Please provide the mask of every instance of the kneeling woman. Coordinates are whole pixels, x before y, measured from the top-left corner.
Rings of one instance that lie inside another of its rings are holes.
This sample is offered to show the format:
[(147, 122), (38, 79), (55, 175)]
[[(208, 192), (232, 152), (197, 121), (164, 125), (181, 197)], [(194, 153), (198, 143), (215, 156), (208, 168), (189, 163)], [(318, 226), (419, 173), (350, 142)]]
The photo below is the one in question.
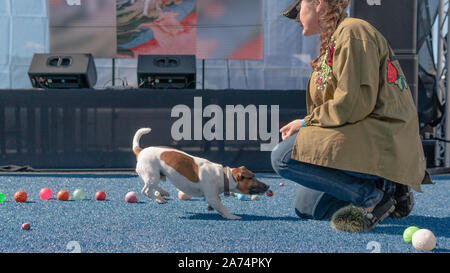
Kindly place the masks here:
[(300, 23), (303, 35), (320, 34), (320, 56), (312, 62), (313, 69), (306, 92), (307, 116), (293, 121), (280, 129), (283, 141), (274, 148), (271, 156), (273, 169), (281, 176), (300, 184), (294, 203), (296, 212), (300, 217), (316, 219), (331, 219), (331, 226), (340, 231), (357, 232), (370, 230), (388, 216), (396, 218), (405, 217), (411, 212), (414, 202), (410, 188), (421, 192), (420, 184), (432, 182), (426, 170), (426, 163), (419, 134), (417, 111), (411, 93), (399, 64), (385, 38), (375, 28), (365, 21), (348, 17), (345, 11), (349, 0), (296, 0), (282, 14)]

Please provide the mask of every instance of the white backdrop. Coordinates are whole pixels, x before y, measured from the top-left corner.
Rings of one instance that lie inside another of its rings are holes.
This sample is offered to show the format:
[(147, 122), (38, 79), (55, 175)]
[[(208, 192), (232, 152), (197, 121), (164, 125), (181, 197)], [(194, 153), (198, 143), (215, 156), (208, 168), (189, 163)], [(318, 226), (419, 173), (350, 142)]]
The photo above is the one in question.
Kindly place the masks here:
[[(309, 64), (311, 60), (317, 53), (317, 36), (311, 37), (302, 37), (299, 25), (293, 21), (280, 16), (280, 12), (290, 4), (292, 0), (262, 0), (264, 17), (264, 59), (260, 61), (229, 60), (207, 60), (205, 67), (205, 89), (277, 89), (286, 90), (305, 89), (311, 69)], [(48, 53), (49, 47), (49, 40), (47, 9), (47, 0), (0, 0), (0, 89), (7, 89), (31, 88), (27, 73), (33, 53)], [(137, 87), (137, 77), (136, 72), (137, 60), (123, 59), (116, 59), (116, 86), (125, 83), (133, 87)], [(105, 88), (111, 86), (112, 70), (112, 59), (95, 59), (98, 77), (96, 88)], [(197, 88), (201, 88), (202, 78), (202, 60), (197, 60)]]

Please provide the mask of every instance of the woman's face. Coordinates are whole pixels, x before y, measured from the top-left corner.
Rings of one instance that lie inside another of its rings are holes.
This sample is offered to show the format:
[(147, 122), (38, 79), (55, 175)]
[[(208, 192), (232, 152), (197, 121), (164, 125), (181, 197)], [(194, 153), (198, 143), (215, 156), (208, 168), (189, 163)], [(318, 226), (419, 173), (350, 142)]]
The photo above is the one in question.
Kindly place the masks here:
[(311, 1), (307, 0), (302, 0), (297, 8), (299, 11), (296, 21), (300, 23), (301, 27), (303, 28), (302, 32), (304, 36), (308, 36), (320, 33), (319, 20), (319, 15), (322, 10), (324, 5), (322, 0), (315, 0)]

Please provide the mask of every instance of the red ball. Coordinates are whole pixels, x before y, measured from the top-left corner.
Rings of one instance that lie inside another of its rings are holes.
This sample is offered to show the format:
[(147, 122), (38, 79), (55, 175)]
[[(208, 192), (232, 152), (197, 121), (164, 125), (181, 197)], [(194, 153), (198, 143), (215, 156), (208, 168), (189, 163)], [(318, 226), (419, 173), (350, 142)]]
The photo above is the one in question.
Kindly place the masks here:
[(102, 191), (98, 191), (97, 193), (96, 191), (95, 198), (96, 200), (101, 201), (105, 200), (106, 198), (106, 193)]
[(17, 202), (26, 202), (27, 198), (27, 193), (24, 191), (22, 190), (17, 191), (14, 195), (14, 200)]
[(69, 194), (66, 190), (62, 190), (58, 192), (57, 195), (57, 200), (63, 201), (67, 201), (69, 198)]
[(269, 189), (266, 193), (266, 195), (270, 197), (273, 196), (273, 192), (270, 190)]
[(22, 229), (25, 230), (29, 230), (30, 228), (30, 224), (29, 223), (26, 223), (22, 224)]

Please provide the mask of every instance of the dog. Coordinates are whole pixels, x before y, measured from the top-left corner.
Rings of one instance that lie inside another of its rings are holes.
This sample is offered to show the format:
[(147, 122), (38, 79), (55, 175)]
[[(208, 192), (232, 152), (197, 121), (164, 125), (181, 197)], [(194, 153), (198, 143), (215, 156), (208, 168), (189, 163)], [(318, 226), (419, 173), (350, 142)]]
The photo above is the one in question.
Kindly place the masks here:
[[(208, 205), (226, 219), (241, 219), (241, 217), (232, 214), (225, 208), (220, 199), (219, 194), (223, 193), (228, 196), (230, 191), (243, 194), (255, 194), (262, 195), (268, 190), (269, 186), (264, 183), (257, 180), (254, 174), (244, 166), (237, 168), (231, 168), (220, 164), (214, 163), (202, 158), (193, 156), (180, 150), (171, 147), (163, 146), (152, 146), (144, 149), (139, 146), (140, 137), (151, 132), (151, 128), (140, 128), (134, 135), (132, 147), (137, 160), (136, 171), (139, 176), (144, 182), (144, 186), (140, 192), (160, 204), (166, 203), (164, 196), (169, 196), (168, 192), (158, 186), (160, 180), (164, 181), (168, 178), (176, 188), (191, 196), (198, 197), (204, 196)], [(160, 195), (155, 195), (154, 190), (159, 191)]]

